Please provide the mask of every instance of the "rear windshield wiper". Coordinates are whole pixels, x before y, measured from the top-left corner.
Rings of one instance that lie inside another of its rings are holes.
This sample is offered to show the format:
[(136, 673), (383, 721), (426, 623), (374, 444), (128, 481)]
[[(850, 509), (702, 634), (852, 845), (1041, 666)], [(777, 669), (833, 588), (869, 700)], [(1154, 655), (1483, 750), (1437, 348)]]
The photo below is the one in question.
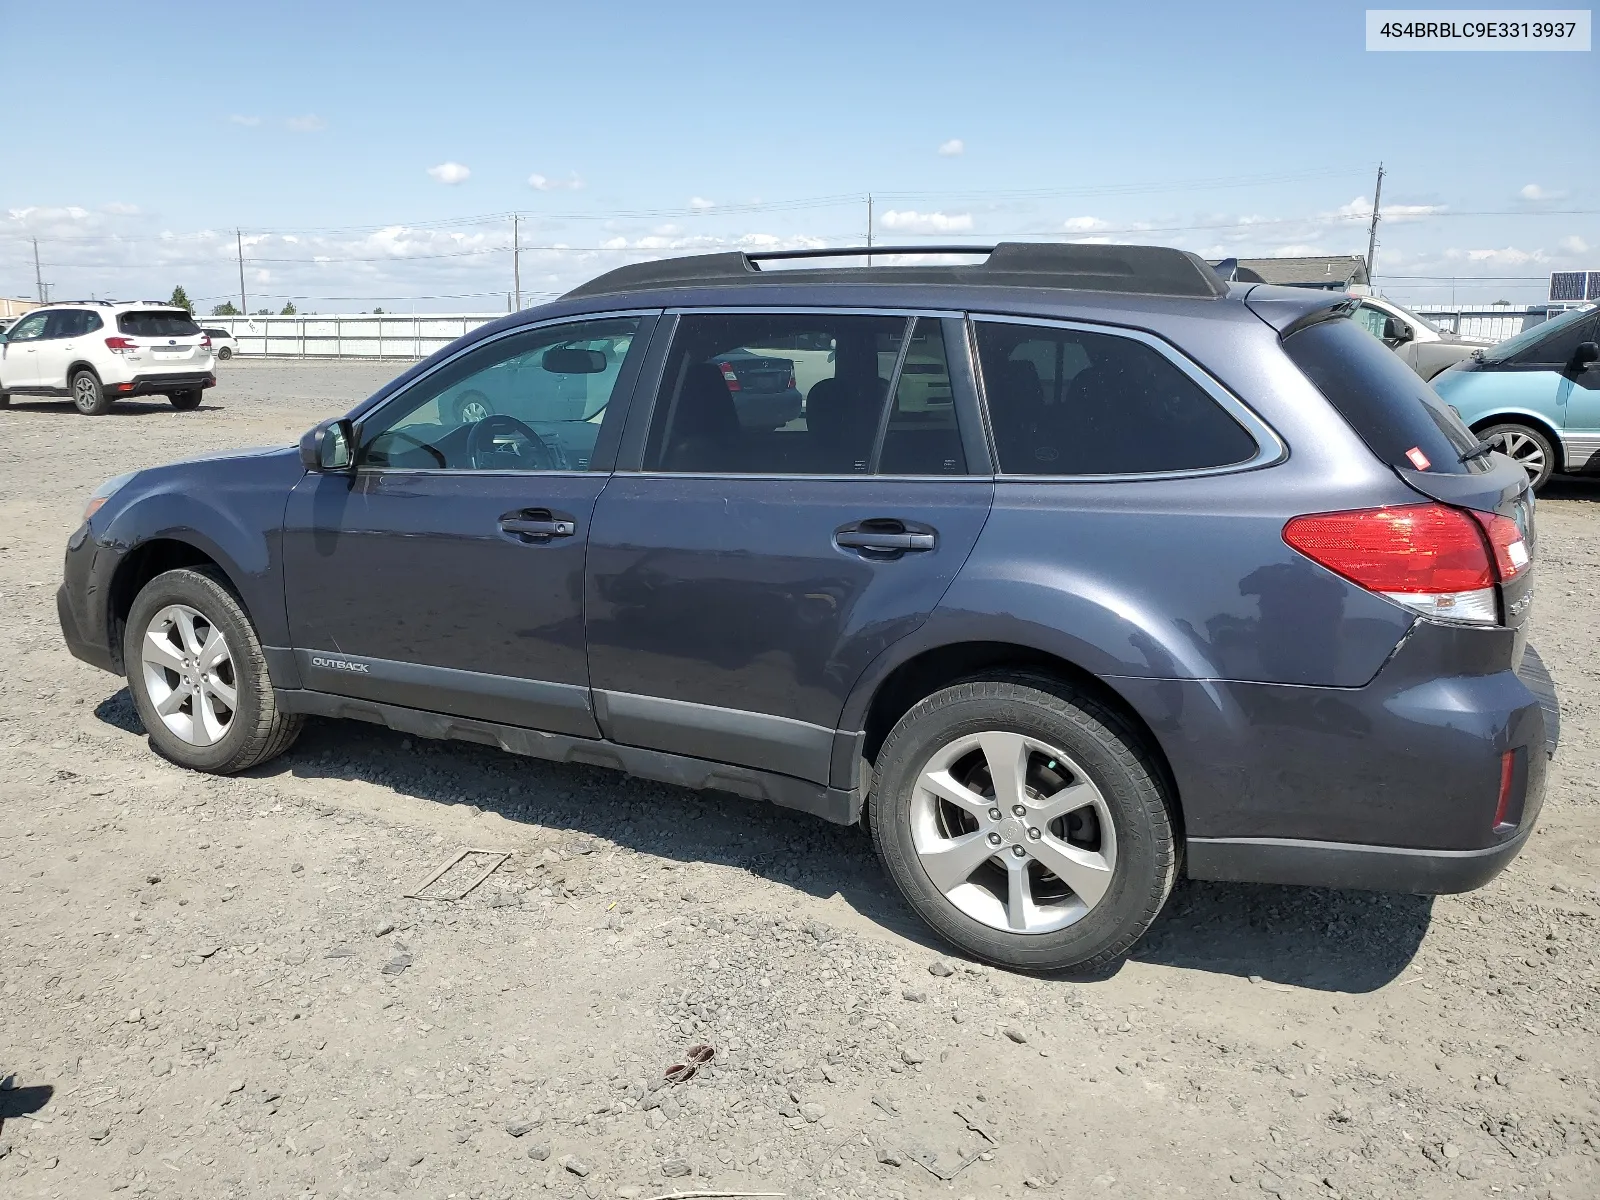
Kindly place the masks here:
[(1480, 457), (1497, 449), (1496, 445), (1488, 441), (1480, 440), (1473, 446), (1463, 452), (1458, 460), (1463, 464), (1475, 458)]

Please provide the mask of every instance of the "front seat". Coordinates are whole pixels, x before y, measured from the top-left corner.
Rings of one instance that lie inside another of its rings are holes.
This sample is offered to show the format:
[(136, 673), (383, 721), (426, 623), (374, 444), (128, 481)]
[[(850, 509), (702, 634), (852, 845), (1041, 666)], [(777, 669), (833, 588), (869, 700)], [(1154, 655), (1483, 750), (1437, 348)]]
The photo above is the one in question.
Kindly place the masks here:
[(661, 457), (660, 470), (682, 472), (727, 470), (736, 456), (741, 430), (733, 399), (718, 368), (710, 363), (696, 363), (687, 368), (677, 397), (667, 444)]
[(818, 380), (807, 393), (805, 413), (814, 469), (834, 473), (858, 473), (866, 470), (881, 413), (882, 398), (888, 389), (887, 381), (880, 378), (849, 380), (832, 377)]

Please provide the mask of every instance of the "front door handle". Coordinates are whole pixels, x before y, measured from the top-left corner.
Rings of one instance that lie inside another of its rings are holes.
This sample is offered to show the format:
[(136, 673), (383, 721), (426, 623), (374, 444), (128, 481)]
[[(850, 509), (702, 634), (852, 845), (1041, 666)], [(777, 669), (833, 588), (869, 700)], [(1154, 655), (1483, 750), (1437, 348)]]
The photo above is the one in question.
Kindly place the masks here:
[(834, 532), (834, 543), (842, 548), (897, 556), (909, 552), (933, 551), (936, 545), (936, 532), (925, 527), (913, 529), (899, 519), (870, 519), (842, 527)]
[(575, 521), (564, 514), (554, 513), (547, 509), (527, 509), (501, 516), (498, 527), (504, 532), (530, 542), (540, 542), (573, 536), (576, 530)]

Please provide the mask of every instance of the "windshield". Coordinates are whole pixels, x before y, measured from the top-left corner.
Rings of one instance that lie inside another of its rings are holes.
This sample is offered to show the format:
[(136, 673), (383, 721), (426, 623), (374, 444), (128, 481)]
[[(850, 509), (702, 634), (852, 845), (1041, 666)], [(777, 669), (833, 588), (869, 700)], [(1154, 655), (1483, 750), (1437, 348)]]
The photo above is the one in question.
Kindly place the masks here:
[(1420, 314), (1389, 301), (1394, 308), (1404, 315), (1406, 319), (1436, 334), (1442, 334), (1446, 331)]
[(1587, 316), (1595, 307), (1591, 305), (1573, 310), (1536, 325), (1483, 351), (1482, 359), (1486, 362), (1499, 362), (1505, 360)]

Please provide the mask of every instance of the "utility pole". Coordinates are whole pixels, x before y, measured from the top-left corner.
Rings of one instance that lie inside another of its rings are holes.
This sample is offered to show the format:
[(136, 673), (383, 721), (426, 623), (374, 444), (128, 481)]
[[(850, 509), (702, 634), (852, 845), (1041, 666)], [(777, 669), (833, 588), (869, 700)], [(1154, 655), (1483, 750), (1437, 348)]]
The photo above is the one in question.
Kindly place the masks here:
[(236, 245), (238, 253), (238, 260), (240, 291), (241, 300), (240, 304), (241, 316), (249, 315), (246, 301), (242, 249), (242, 232), (236, 228)]
[(1380, 218), (1381, 187), (1385, 172), (1381, 162), (1377, 173), (1373, 206), (1369, 228), (1369, 242), (1367, 258), (1367, 264), (1369, 279), (1369, 288), (1373, 286), (1375, 276), (1374, 267), (1377, 228)]
[(873, 245), (873, 194), (867, 193), (867, 246), (868, 250), (867, 261), (869, 267), (872, 263), (872, 256), (870, 252)]
[(513, 254), (515, 301), (515, 311), (520, 311), (521, 307), (519, 215), (513, 212)]
[(36, 286), (40, 304), (45, 303), (45, 296), (40, 267), (37, 239), (35, 236), (32, 241), (35, 262)]

